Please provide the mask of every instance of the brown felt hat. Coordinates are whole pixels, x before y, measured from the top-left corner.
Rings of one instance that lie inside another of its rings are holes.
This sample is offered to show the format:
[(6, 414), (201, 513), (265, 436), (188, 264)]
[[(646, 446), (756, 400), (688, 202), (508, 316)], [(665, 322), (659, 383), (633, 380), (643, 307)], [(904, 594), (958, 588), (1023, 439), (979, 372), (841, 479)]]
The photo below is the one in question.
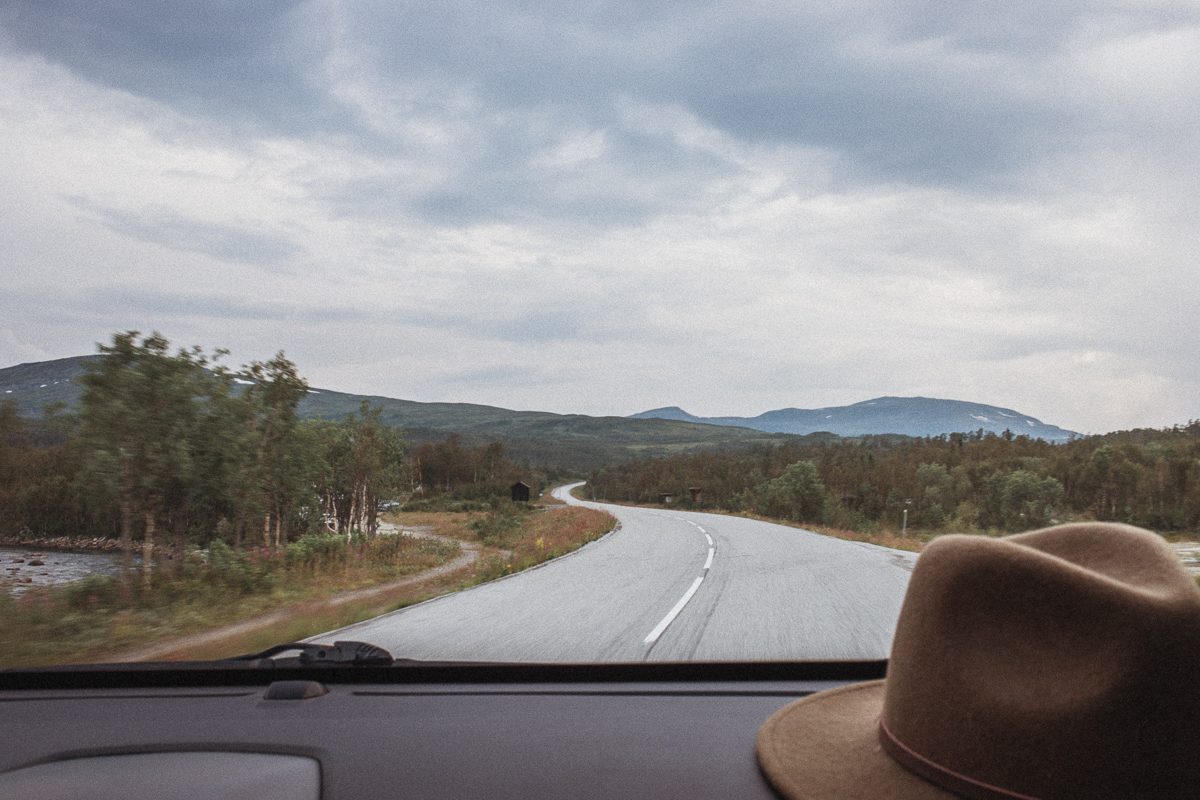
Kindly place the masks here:
[(1200, 799), (1200, 589), (1159, 535), (1131, 526), (1095, 523), (1064, 525), (1003, 538), (954, 535), (933, 540), (917, 561), (899, 618), (886, 680), (850, 686), (806, 697), (776, 712), (762, 727), (756, 744), (759, 762), (772, 787), (789, 800), (825, 798), (968, 798), (972, 800), (1094, 798)]

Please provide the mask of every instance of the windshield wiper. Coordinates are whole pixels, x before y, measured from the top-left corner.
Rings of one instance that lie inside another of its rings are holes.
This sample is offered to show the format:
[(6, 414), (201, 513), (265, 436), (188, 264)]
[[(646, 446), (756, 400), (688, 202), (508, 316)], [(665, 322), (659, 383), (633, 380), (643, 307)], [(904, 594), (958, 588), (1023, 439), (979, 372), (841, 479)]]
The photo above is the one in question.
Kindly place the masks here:
[(256, 661), (264, 659), (270, 659), (279, 654), (291, 651), (299, 651), (298, 660), (299, 664), (304, 666), (330, 664), (339, 664), (355, 666), (392, 666), (396, 661), (388, 651), (373, 644), (355, 641), (338, 641), (331, 645), (292, 642), (275, 645), (259, 652), (222, 659), (226, 661)]

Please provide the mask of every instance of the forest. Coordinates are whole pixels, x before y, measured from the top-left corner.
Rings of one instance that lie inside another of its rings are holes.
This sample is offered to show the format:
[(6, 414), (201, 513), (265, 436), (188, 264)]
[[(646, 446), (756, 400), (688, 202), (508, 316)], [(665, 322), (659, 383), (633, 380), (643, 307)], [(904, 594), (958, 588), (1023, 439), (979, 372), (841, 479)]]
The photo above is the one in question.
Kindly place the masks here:
[(456, 437), (410, 449), (400, 429), (380, 423), (380, 410), (367, 404), (340, 420), (301, 420), (295, 410), (309, 386), (283, 354), (233, 370), (220, 363), (226, 352), (204, 353), (198, 348), (173, 350), (163, 336), (117, 333), (80, 380), (84, 390), (76, 410), (49, 409), (44, 420), (22, 420), (14, 404), (0, 404), (0, 539), (105, 538), (118, 539), (128, 562), (136, 546), (149, 553), (156, 547), (175, 554), (220, 540), (239, 552), (249, 546), (280, 550), (303, 533), (325, 532), (374, 534), (379, 510), (411, 499), (505, 497), (512, 482), (523, 480), (537, 490), (544, 482), (561, 477), (555, 470), (511, 462), (498, 442), (468, 448)]
[(1057, 444), (1010, 433), (958, 433), (921, 439), (893, 436), (875, 436), (811, 443), (754, 446), (735, 452), (707, 452), (608, 465), (589, 474), (589, 484), (597, 499), (641, 503), (670, 502), (686, 508), (740, 511), (858, 531), (917, 529), (927, 531), (995, 532), (1025, 530), (1059, 522), (1083, 520), (1121, 521), (1166, 533), (1197, 531), (1200, 526), (1200, 420), (1161, 430), (1142, 429), (1081, 438)]

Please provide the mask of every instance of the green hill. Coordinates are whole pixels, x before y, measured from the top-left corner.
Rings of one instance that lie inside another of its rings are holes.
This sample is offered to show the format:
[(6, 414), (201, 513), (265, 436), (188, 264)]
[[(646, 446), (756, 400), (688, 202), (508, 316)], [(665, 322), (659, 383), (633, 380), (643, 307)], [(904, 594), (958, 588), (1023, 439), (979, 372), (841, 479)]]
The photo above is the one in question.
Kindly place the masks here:
[[(411, 442), (440, 441), (455, 432), (469, 445), (498, 440), (504, 443), (508, 457), (584, 470), (640, 456), (658, 456), (709, 449), (739, 448), (756, 442), (777, 442), (789, 439), (837, 439), (830, 434), (815, 434), (805, 437), (765, 433), (751, 429), (674, 420), (556, 414), (547, 412), (517, 411), (482, 405), (459, 403), (425, 403), (385, 397), (349, 394), (314, 387), (297, 409), (304, 418), (340, 419), (359, 409), (364, 399), (383, 409), (382, 418), (387, 424), (403, 428)], [(0, 370), (0, 398), (15, 401), (23, 417), (39, 417), (45, 404), (61, 403), (71, 408), (78, 399), (81, 388), (72, 380), (84, 372), (84, 363), (98, 356), (86, 356), (20, 365)]]

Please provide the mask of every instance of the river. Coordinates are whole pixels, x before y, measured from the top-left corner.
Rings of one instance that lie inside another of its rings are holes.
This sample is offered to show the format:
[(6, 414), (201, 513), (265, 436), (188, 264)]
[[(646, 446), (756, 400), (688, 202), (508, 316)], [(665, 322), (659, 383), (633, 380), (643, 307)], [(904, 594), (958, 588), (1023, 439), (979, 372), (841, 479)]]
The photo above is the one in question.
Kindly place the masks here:
[(120, 571), (121, 558), (119, 553), (97, 553), (93, 552), (40, 550), (21, 548), (0, 548), (0, 590), (19, 595), (30, 589), (63, 584), (79, 580), (90, 574), (112, 575)]

